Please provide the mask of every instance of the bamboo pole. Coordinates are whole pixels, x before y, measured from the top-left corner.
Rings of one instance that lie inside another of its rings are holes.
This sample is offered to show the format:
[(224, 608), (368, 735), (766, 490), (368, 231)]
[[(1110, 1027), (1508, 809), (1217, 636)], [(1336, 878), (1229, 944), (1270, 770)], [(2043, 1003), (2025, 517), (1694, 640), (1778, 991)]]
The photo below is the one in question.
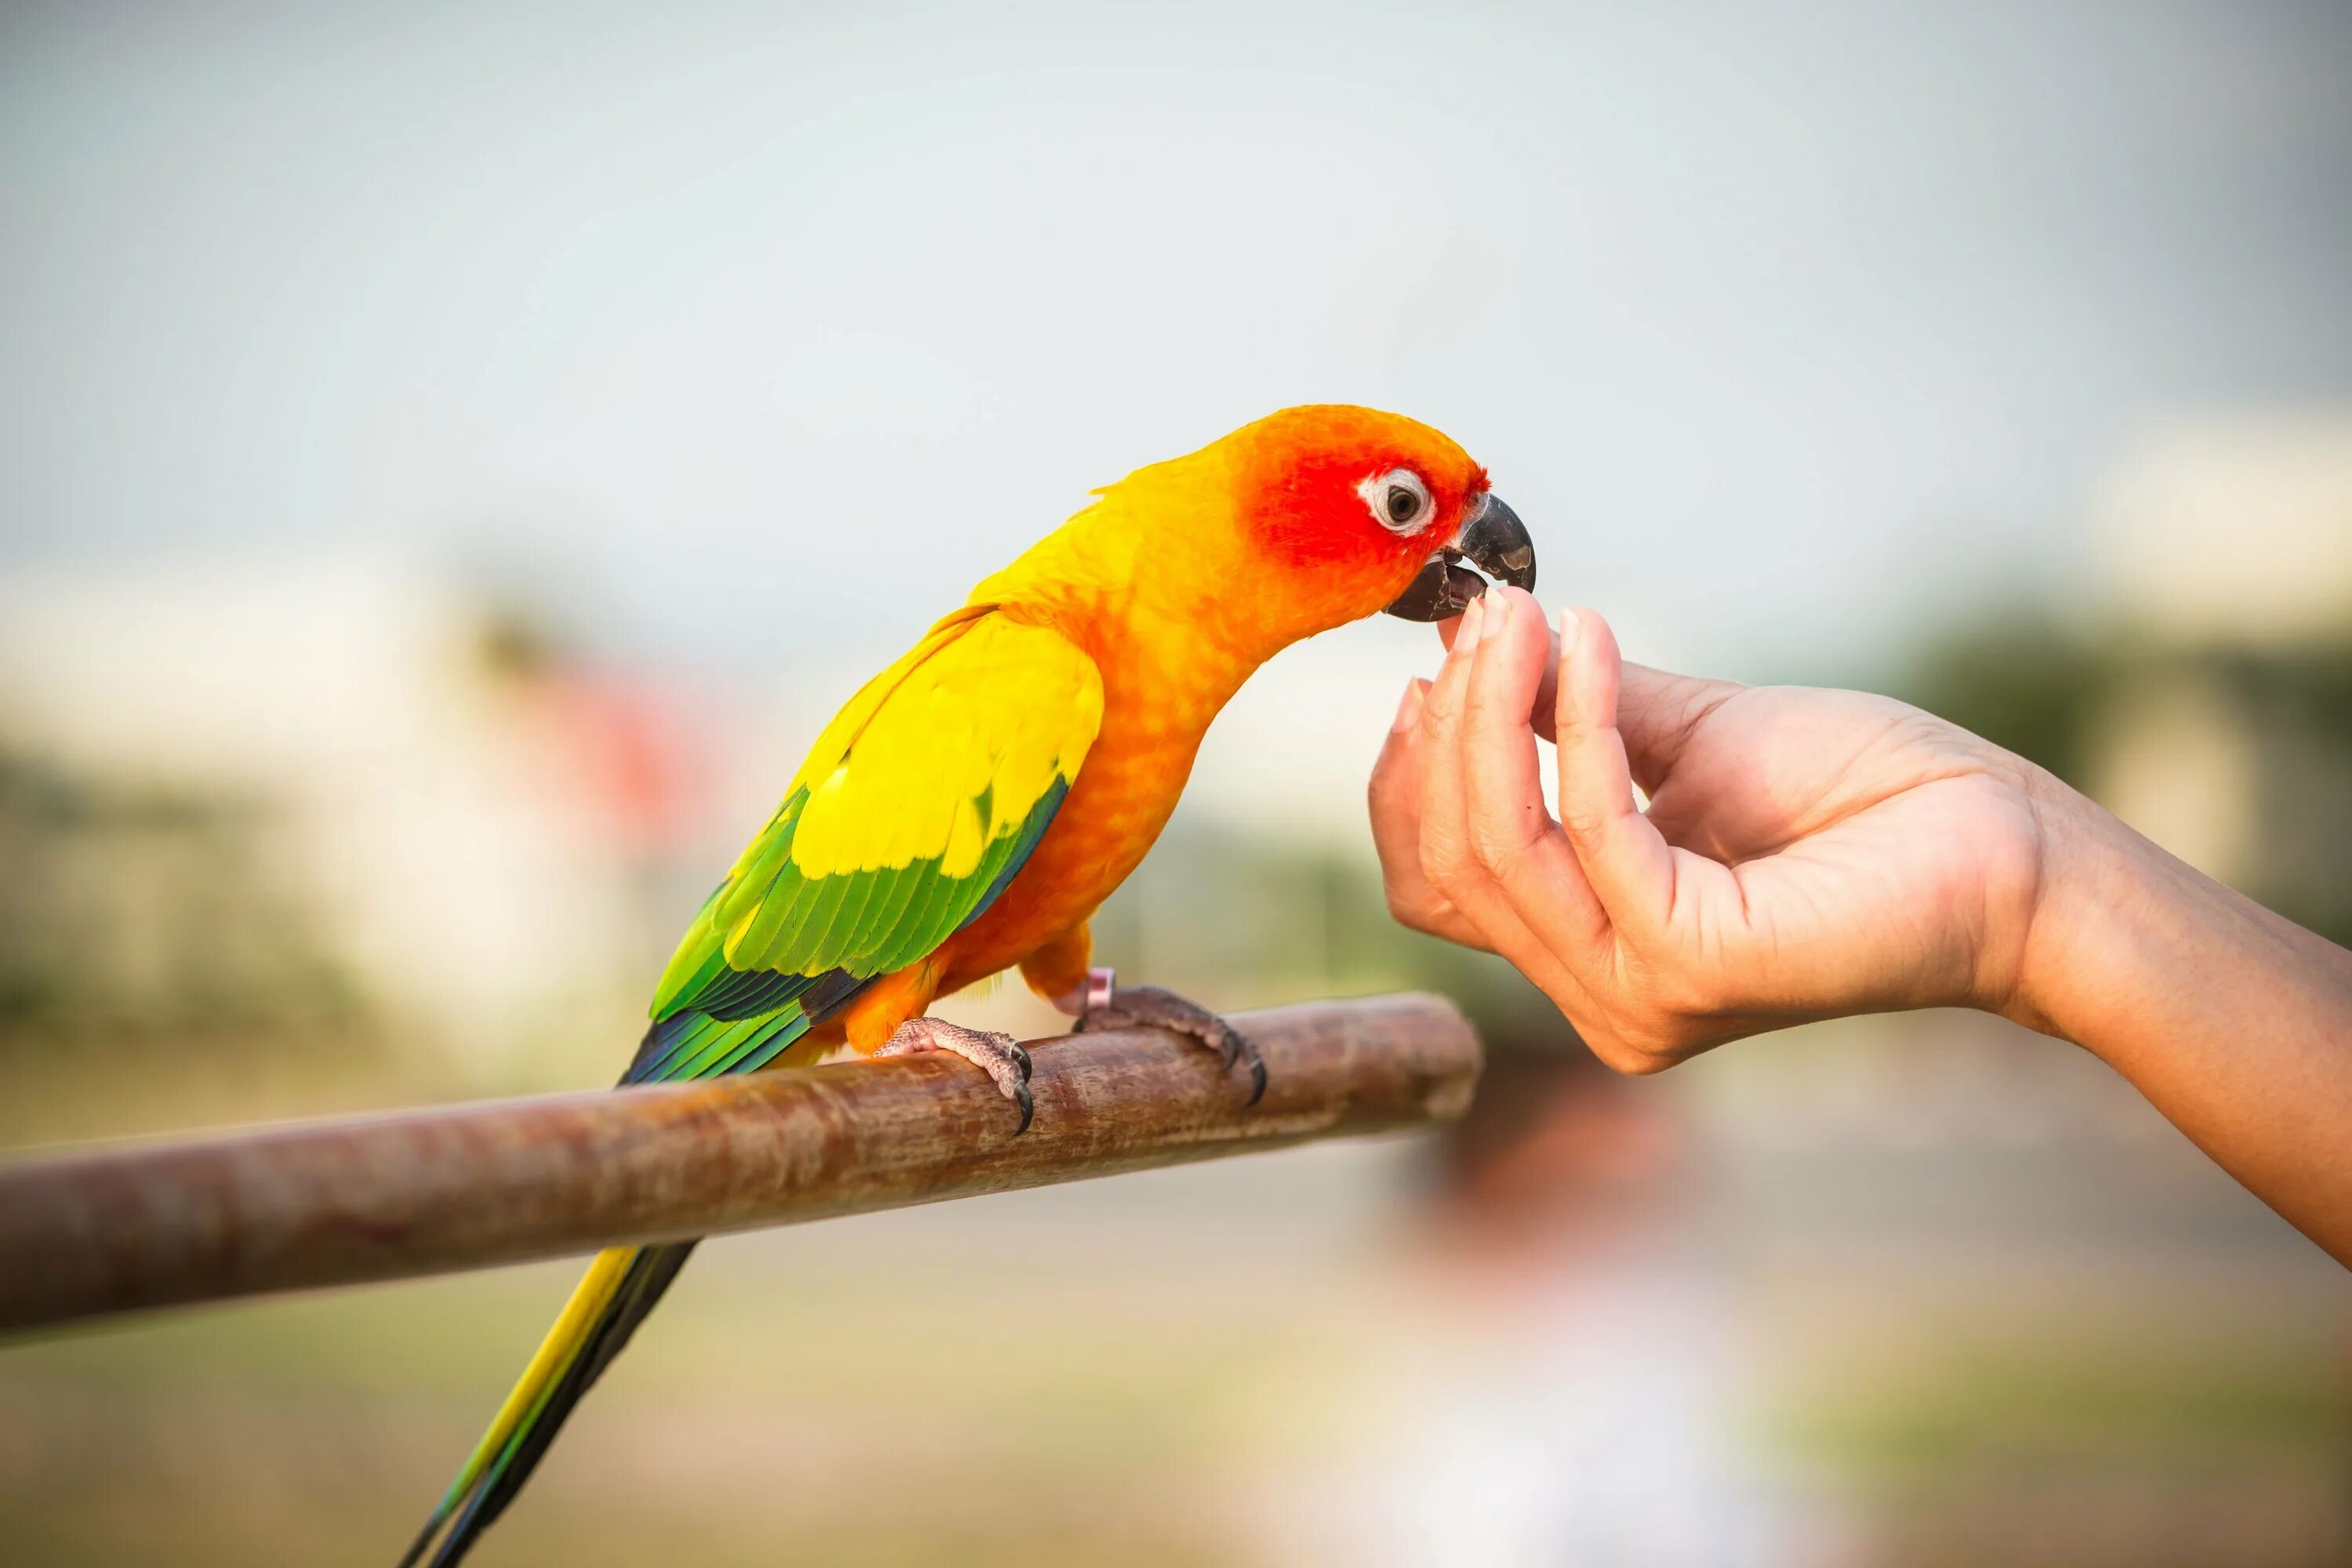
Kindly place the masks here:
[(1235, 1016), (1266, 1057), (1269, 1088), (1259, 1105), (1245, 1108), (1246, 1075), (1222, 1072), (1212, 1052), (1158, 1030), (1106, 1033), (1033, 1041), (1034, 1125), (1016, 1138), (1017, 1110), (965, 1063), (937, 1055), (770, 1072), (710, 1081), (530, 1098), (278, 1127), (0, 1165), (0, 1331), (247, 1294), (415, 1276), (903, 1206), (1452, 1120), (1468, 1104), (1480, 1063), (1476, 1036), (1450, 1003), (1418, 994), (1309, 1005)]

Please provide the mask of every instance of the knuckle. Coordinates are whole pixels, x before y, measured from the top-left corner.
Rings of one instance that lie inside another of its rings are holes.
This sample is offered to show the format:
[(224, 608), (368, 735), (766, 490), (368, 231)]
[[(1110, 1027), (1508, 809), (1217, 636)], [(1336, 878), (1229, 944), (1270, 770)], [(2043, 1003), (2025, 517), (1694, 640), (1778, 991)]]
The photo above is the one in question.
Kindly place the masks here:
[(1643, 964), (1643, 982), (1651, 1011), (1661, 1020), (1695, 1021), (1709, 1016), (1719, 1004), (1716, 986), (1707, 976), (1687, 963), (1654, 963)]
[(1489, 872), (1499, 873), (1517, 864), (1532, 847), (1533, 838), (1526, 823), (1507, 819), (1483, 818), (1471, 826), (1470, 848), (1473, 857), (1481, 867)]
[(1442, 847), (1424, 841), (1422, 847), (1420, 860), (1422, 874), (1428, 884), (1440, 892), (1451, 896), (1467, 881), (1467, 871), (1459, 856)]
[(1586, 1037), (1588, 1046), (1603, 1064), (1622, 1077), (1647, 1077), (1664, 1070), (1681, 1058), (1675, 1043), (1654, 1028), (1637, 1024), (1621, 1023)]
[(1635, 1075), (1642, 1056), (1614, 1030), (1603, 1027), (1590, 1027), (1580, 1030), (1580, 1037), (1595, 1058), (1610, 1069), (1622, 1075)]
[(1589, 842), (1600, 836), (1608, 822), (1607, 815), (1591, 807), (1563, 801), (1560, 819), (1564, 831), (1580, 842)]
[(1433, 900), (1434, 895), (1420, 874), (1418, 866), (1405, 867), (1384, 866), (1382, 882), (1384, 900), (1391, 914), (1402, 920), (1405, 910), (1424, 905)]
[(1684, 1059), (1706, 1038), (1708, 1007), (1702, 983), (1684, 964), (1656, 963), (1654, 955), (1622, 947), (1595, 994), (1601, 1015), (1585, 1038), (1597, 1056), (1614, 1071), (1626, 1076), (1646, 1076), (1664, 1070)]
[(1415, 931), (1433, 934), (1444, 907), (1426, 898), (1401, 890), (1391, 889), (1386, 900), (1389, 913), (1395, 921)]
[(1622, 1064), (1615, 1065), (1614, 1070), (1626, 1077), (1649, 1077), (1663, 1072), (1678, 1063), (1681, 1058), (1679, 1054), (1666, 1048), (1637, 1044)]

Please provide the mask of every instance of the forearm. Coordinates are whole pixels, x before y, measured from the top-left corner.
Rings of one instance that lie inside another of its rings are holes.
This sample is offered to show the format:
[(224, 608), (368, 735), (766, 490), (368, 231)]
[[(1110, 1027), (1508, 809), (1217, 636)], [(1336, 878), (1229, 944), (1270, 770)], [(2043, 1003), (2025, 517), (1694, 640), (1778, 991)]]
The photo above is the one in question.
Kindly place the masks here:
[(2346, 1265), (2352, 1268), (2352, 955), (2197, 872), (2061, 785), (2045, 800), (2046, 876), (2010, 1016), (2079, 1044), (2107, 1062), (2233, 1176)]

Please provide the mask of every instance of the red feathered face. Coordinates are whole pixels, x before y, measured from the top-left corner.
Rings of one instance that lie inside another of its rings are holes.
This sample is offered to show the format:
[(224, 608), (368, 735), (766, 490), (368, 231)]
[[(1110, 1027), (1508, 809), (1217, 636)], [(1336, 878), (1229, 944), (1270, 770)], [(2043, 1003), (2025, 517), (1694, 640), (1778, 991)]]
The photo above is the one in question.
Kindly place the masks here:
[(1239, 432), (1234, 439), (1243, 520), (1261, 561), (1281, 571), (1289, 590), (1326, 625), (1335, 625), (1382, 609), (1412, 619), (1440, 620), (1457, 613), (1484, 590), (1484, 579), (1458, 563), (1465, 558), (1502, 580), (1527, 588), (1535, 582), (1532, 543), (1517, 516), (1488, 491), (1486, 472), (1442, 432), (1401, 416), (1344, 405), (1287, 409)]

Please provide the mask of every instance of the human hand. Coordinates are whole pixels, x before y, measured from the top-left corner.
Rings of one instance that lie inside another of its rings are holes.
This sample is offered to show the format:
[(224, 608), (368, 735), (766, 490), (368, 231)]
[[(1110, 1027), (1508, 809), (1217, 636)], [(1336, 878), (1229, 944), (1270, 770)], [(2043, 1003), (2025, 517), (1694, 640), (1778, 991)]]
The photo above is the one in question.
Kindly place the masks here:
[[(1372, 823), (1391, 910), (1405, 925), (1500, 953), (1548, 993), (1598, 1056), (1622, 1072), (1654, 1072), (1727, 1039), (1821, 1016), (1931, 1005), (2014, 1006), (2044, 873), (2049, 813), (2072, 794), (2028, 763), (1927, 713), (1889, 699), (1843, 690), (1744, 687), (1623, 665), (1609, 626), (1590, 609), (1569, 614), (1557, 641), (1532, 596), (1505, 588), (1474, 604), (1456, 627), (1439, 678), (1410, 686), (1370, 784)], [(1553, 820), (1540, 793), (1538, 730), (1556, 730), (1561, 820)], [(1633, 798), (1637, 781), (1652, 801), (1645, 814)]]

